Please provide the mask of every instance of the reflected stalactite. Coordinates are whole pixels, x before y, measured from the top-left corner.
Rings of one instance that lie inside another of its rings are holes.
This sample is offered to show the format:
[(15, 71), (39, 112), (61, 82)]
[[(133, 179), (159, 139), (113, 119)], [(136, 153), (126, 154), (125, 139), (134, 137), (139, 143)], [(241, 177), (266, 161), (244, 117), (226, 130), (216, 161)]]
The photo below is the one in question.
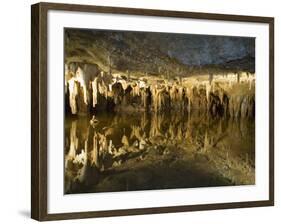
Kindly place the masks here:
[[(65, 164), (67, 182), (70, 187), (79, 183), (84, 183), (88, 172), (94, 172), (96, 178), (106, 172), (120, 168), (136, 158), (145, 161), (145, 155), (153, 152), (153, 150), (158, 150), (161, 155), (166, 156), (181, 152), (178, 145), (187, 153), (198, 153), (201, 155), (207, 156), (209, 160), (214, 162), (217, 168), (224, 166), (231, 161), (233, 169), (242, 169), (238, 163), (242, 156), (236, 157), (236, 152), (233, 154), (233, 150), (241, 150), (240, 154), (247, 153), (252, 156), (251, 151), (246, 151), (254, 147), (254, 139), (248, 136), (254, 136), (252, 123), (246, 118), (240, 120), (228, 118), (210, 119), (203, 114), (199, 116), (188, 116), (188, 114), (176, 113), (171, 114), (143, 112), (132, 117), (115, 115), (111, 121), (111, 125), (104, 123), (103, 116), (96, 116), (97, 123), (94, 127), (90, 124), (90, 120), (85, 119), (80, 125), (79, 120), (73, 120), (67, 133), (65, 142), (69, 142), (65, 157)], [(249, 164), (253, 164), (254, 157), (251, 156), (245, 165), (251, 177), (253, 169)], [(223, 173), (223, 175), (229, 176), (235, 181), (240, 181), (241, 177), (234, 177), (232, 170), (229, 174)], [(224, 160), (224, 153), (232, 153), (232, 160)], [(87, 133), (82, 135), (84, 129)], [(97, 183), (99, 179), (96, 179), (94, 182)], [(154, 159), (158, 160), (157, 155)]]
[(93, 140), (93, 148), (91, 152), (91, 164), (96, 166), (98, 168), (100, 167), (99, 162), (99, 154), (98, 141), (98, 137), (96, 133), (94, 133)]
[(66, 160), (65, 164), (66, 168), (68, 164), (68, 161), (70, 161), (74, 160), (76, 155), (76, 151), (78, 147), (78, 139), (76, 135), (77, 123), (77, 121), (73, 121), (71, 124), (70, 137), (70, 142), (69, 140), (70, 144), (68, 154), (66, 156)]
[(161, 125), (163, 122), (163, 114), (161, 114), (153, 113), (151, 117), (151, 125), (149, 135), (151, 137), (163, 136), (162, 131), (161, 133), (162, 128), (161, 130)]
[(206, 152), (207, 152), (210, 146), (210, 142), (207, 131), (205, 131), (204, 142), (203, 151)]
[[(94, 172), (96, 178), (106, 172), (121, 168), (131, 161), (137, 158), (142, 161), (145, 161), (145, 155), (151, 153), (156, 149), (163, 156), (169, 156), (175, 153), (181, 152), (177, 145), (188, 153), (197, 153), (208, 157), (208, 160), (213, 161), (217, 165), (214, 167), (221, 167), (230, 162), (236, 164), (233, 169), (242, 169), (238, 162), (241, 157), (234, 157), (229, 161), (222, 159), (225, 153), (229, 153), (233, 150), (241, 149), (241, 153), (245, 153), (252, 154), (248, 150), (254, 147), (254, 141), (250, 136), (254, 135), (252, 123), (247, 119), (240, 120), (227, 118), (210, 119), (203, 114), (199, 116), (189, 116), (188, 114), (176, 113), (169, 114), (161, 113), (150, 113), (144, 112), (131, 116), (121, 116), (117, 114), (111, 118), (110, 125), (105, 122), (103, 116), (95, 115), (96, 125), (90, 125), (90, 119), (85, 118), (81, 124), (79, 120), (73, 120), (67, 133), (65, 142), (69, 142), (65, 157), (65, 165), (67, 182), (70, 187), (79, 183), (84, 183), (88, 172)], [(254, 156), (247, 162), (243, 162), (249, 171), (251, 177), (253, 169), (249, 164), (253, 164)], [(234, 178), (232, 170), (229, 174), (223, 173), (223, 175), (229, 176), (235, 181), (241, 180), (240, 176)], [(96, 179), (94, 182), (97, 183), (99, 179)], [(158, 160), (157, 155), (154, 159)], [(82, 134), (85, 130), (86, 134)]]

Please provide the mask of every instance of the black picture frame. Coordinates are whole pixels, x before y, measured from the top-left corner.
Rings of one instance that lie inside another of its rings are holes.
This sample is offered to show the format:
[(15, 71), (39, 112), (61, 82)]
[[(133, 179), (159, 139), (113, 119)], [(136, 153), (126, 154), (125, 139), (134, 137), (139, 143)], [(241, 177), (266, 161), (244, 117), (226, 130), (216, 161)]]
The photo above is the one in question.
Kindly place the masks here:
[[(246, 16), (217, 14), (176, 11), (152, 10), (148, 9), (126, 8), (65, 4), (49, 3), (39, 3), (31, 6), (31, 26), (32, 30), (31, 35), (32, 39), (31, 50), (31, 56), (32, 60), (31, 67), (31, 113), (31, 135), (32, 133), (31, 150), (32, 159), (31, 168), (31, 197), (31, 217), (39, 221), (99, 217), (149, 214), (179, 212), (233, 208), (269, 206), (274, 206), (274, 18), (268, 17)], [(47, 180), (47, 137), (47, 126), (48, 122), (47, 115), (48, 108), (47, 99), (47, 37), (47, 24), (48, 26), (47, 16), (48, 10), (78, 11), (76, 12), (123, 14), (146, 16), (157, 16), (171, 18), (191, 18), (209, 20), (235, 21), (244, 22), (261, 23), (269, 25), (269, 113), (269, 190), (269, 200), (210, 204), (196, 205), (174, 206), (151, 208), (134, 208), (121, 210), (95, 211), (68, 213), (52, 214), (48, 214), (47, 207), (48, 203)]]

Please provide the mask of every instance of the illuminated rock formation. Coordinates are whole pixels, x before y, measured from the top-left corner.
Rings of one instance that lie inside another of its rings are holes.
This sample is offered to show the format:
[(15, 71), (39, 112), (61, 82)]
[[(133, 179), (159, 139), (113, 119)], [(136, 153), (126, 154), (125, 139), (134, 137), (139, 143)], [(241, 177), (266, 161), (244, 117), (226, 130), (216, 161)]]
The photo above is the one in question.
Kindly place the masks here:
[(176, 81), (163, 78), (157, 78), (150, 76), (136, 78), (132, 74), (129, 78), (124, 75), (116, 74), (111, 75), (101, 72), (91, 76), (83, 71), (82, 66), (77, 68), (75, 75), (67, 81), (68, 90), (65, 97), (69, 100), (68, 104), (70, 113), (74, 115), (79, 114), (79, 115), (88, 114), (93, 110), (115, 110), (119, 111), (126, 110), (142, 110), (159, 112), (164, 111), (175, 111), (182, 110), (191, 113), (207, 113), (220, 116), (224, 115), (234, 117), (253, 117), (255, 104), (255, 74), (247, 72), (212, 74), (211, 79), (209, 75), (205, 75), (186, 77)]

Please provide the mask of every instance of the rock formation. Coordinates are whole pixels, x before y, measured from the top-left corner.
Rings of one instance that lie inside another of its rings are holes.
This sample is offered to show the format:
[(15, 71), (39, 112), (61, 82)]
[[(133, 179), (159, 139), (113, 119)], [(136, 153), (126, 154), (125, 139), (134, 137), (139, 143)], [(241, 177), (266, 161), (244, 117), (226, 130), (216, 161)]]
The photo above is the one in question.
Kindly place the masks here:
[[(95, 69), (95, 74), (89, 72), (78, 66), (73, 76), (67, 72), (64, 77), (72, 77), (67, 80), (66, 85), (65, 98), (70, 100), (67, 105), (69, 105), (68, 112), (73, 115), (80, 115), (94, 113), (94, 111), (105, 110), (112, 111), (133, 110), (138, 111), (142, 110), (158, 112), (165, 111), (186, 111), (190, 113), (204, 113), (214, 115), (224, 115), (234, 117), (253, 117), (255, 112), (255, 74), (247, 72), (232, 73), (226, 74), (212, 74), (212, 79), (210, 80), (210, 75), (190, 76), (185, 77), (180, 80), (174, 79), (170, 80), (165, 78), (145, 75), (137, 77), (132, 76), (128, 77), (124, 74), (109, 74), (104, 72), (99, 69)], [(82, 67), (90, 67), (87, 64)], [(68, 68), (66, 72), (71, 71)], [(96, 65), (91, 65), (96, 68)], [(65, 67), (71, 67), (70, 65)]]

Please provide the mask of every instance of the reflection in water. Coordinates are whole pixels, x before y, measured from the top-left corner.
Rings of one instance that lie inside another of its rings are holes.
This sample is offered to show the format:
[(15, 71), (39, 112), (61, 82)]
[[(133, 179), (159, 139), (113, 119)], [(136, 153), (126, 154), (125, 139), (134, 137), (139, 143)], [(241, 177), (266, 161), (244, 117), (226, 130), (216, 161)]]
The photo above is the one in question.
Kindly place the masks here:
[(187, 114), (179, 114), (138, 112), (127, 114), (101, 114), (91, 117), (81, 117), (74, 119), (69, 117), (65, 118), (65, 193), (105, 192), (135, 190), (142, 190), (197, 187), (255, 184), (255, 151), (254, 120), (248, 119), (210, 118), (205, 115), (188, 116)]

